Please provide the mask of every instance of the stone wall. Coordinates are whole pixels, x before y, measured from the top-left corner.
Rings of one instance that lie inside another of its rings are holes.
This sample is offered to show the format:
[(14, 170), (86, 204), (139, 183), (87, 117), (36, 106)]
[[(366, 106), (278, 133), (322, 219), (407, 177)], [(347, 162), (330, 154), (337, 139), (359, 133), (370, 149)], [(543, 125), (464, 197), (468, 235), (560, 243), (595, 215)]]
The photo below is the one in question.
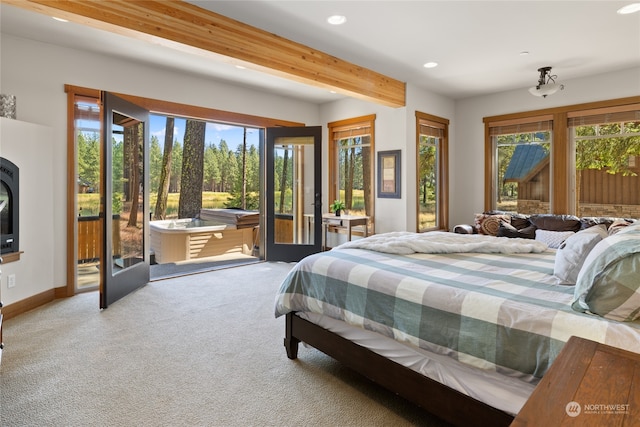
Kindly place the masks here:
[[(640, 205), (601, 204), (585, 204), (579, 205), (577, 216), (582, 217), (608, 217), (631, 218), (640, 219)], [(545, 213), (549, 213), (549, 203), (535, 200), (518, 200), (517, 207), (517, 212), (526, 214)]]
[(549, 213), (550, 207), (549, 202), (544, 202), (537, 200), (521, 200), (519, 199), (517, 203), (517, 213), (530, 214)]
[(598, 216), (628, 218), (633, 218), (640, 219), (640, 205), (621, 205), (613, 204), (615, 205), (593, 204), (581, 204), (579, 207), (579, 216)]

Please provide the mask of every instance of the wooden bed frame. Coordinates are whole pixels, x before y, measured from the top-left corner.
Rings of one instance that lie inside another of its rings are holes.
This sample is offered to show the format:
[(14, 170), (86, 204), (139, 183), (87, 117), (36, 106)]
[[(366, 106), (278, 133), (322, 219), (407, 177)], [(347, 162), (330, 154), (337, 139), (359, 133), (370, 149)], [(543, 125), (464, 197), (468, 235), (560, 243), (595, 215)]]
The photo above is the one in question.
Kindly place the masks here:
[(430, 412), (449, 423), (459, 426), (509, 426), (513, 420), (513, 416), (470, 397), (448, 387), (329, 331), (292, 313), (287, 313), (286, 317), (285, 336), (284, 343), (289, 359), (297, 359), (298, 344), (302, 341), (321, 351), (380, 385)]

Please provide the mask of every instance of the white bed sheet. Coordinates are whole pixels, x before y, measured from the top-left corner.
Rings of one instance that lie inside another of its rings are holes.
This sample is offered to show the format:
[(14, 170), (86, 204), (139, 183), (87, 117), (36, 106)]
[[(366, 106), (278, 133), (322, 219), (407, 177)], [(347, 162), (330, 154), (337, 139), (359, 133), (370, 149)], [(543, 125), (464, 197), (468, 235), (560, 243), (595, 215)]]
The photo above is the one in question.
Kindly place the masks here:
[(394, 340), (371, 331), (352, 326), (344, 322), (319, 314), (304, 312), (297, 312), (298, 316), (381, 355), (464, 394), (498, 409), (513, 415), (518, 413), (535, 388), (536, 384), (527, 382), (495, 372), (477, 369), (459, 362), (446, 356), (433, 353), (423, 349), (406, 345)]

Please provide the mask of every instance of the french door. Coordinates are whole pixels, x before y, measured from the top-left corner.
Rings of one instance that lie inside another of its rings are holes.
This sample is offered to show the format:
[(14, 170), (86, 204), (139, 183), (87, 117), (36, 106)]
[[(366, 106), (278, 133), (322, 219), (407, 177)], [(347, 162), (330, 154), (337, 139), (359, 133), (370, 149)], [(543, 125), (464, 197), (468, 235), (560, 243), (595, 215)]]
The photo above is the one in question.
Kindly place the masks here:
[(106, 92), (102, 92), (103, 101), (102, 176), (101, 206), (100, 215), (104, 222), (103, 246), (101, 263), (100, 308), (104, 308), (149, 282), (150, 274), (150, 253), (148, 247), (149, 225), (148, 166), (148, 156), (147, 143), (149, 128), (148, 111)]
[(266, 166), (266, 197), (264, 197), (266, 215), (264, 219), (266, 230), (266, 246), (265, 259), (271, 261), (284, 261), (289, 262), (298, 261), (308, 255), (322, 251), (322, 245), (321, 146), (321, 127), (289, 127), (267, 128), (265, 150)]

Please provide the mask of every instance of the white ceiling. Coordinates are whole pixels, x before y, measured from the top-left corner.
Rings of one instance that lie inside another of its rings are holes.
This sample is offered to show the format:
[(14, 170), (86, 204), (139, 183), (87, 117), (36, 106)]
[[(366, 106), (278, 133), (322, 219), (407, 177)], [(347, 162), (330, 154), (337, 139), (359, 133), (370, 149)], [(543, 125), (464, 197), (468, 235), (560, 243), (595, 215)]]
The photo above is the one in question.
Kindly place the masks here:
[[(640, 14), (618, 15), (616, 10), (632, 1), (454, 1), (310, 1), (233, 1), (201, 0), (190, 3), (273, 33), (394, 78), (454, 99), (458, 99), (520, 88), (525, 90), (537, 82), (540, 66), (552, 66), (558, 82), (618, 70), (640, 67)], [(340, 95), (250, 70), (239, 70), (230, 65), (213, 60), (210, 56), (189, 54), (72, 23), (61, 23), (40, 14), (1, 4), (1, 32), (40, 41), (117, 56), (218, 79), (319, 103), (338, 99)], [(332, 14), (346, 15), (347, 23), (341, 26), (331, 26), (325, 20)], [(422, 66), (427, 60), (440, 63), (436, 69), (426, 69)]]

